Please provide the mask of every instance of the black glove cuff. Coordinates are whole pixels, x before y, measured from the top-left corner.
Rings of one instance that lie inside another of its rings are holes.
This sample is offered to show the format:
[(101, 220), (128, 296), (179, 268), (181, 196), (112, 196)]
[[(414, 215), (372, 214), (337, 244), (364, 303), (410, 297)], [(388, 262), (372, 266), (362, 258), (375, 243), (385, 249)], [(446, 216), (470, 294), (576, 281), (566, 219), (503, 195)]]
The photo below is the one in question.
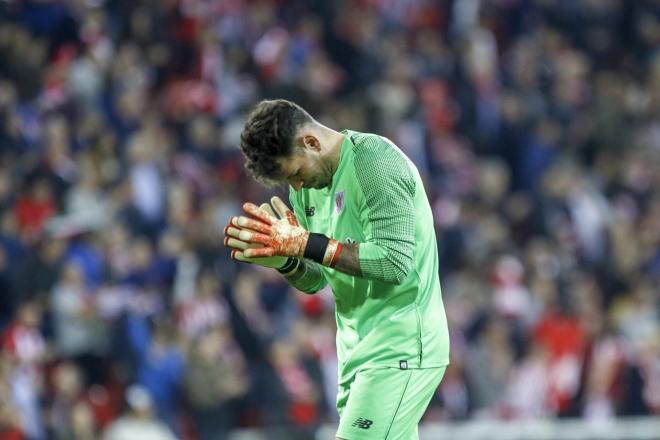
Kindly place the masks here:
[(281, 274), (285, 275), (290, 273), (296, 269), (300, 261), (298, 259), (291, 257), (288, 258), (288, 259), (282, 267), (275, 269)]
[(329, 238), (321, 234), (315, 233), (310, 233), (307, 244), (305, 248), (303, 256), (306, 258), (316, 262), (323, 265), (324, 256), (328, 245), (330, 240)]

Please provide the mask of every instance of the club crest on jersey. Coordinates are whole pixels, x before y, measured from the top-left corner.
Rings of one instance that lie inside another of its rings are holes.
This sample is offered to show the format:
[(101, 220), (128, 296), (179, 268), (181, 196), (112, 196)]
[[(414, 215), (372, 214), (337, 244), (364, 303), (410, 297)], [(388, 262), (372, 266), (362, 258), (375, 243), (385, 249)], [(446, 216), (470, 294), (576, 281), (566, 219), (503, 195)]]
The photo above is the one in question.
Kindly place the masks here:
[(342, 210), (343, 211), (345, 199), (345, 191), (340, 191), (335, 193), (335, 210), (337, 214), (341, 214)]

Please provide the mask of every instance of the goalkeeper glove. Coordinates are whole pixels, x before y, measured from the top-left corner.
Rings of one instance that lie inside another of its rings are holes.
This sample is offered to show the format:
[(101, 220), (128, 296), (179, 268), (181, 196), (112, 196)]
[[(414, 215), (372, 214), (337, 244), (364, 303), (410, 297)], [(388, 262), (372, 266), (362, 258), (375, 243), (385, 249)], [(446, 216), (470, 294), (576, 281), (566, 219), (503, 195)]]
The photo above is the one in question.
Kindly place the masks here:
[(251, 203), (245, 203), (242, 208), (254, 218), (242, 216), (231, 218), (231, 224), (241, 229), (237, 238), (251, 244), (262, 244), (262, 248), (248, 248), (244, 250), (244, 256), (251, 258), (281, 256), (297, 258), (306, 257), (325, 266), (334, 267), (343, 247), (341, 243), (317, 233), (311, 233), (300, 226), (294, 214), (279, 197), (272, 197), (271, 203), (275, 213), (257, 206)]
[[(245, 250), (263, 248), (263, 245), (256, 243), (250, 243), (240, 239), (241, 233), (244, 229), (239, 227), (235, 227), (231, 222), (225, 227), (224, 232), (225, 236), (224, 241), (225, 246), (231, 248), (231, 258), (237, 261), (259, 265), (264, 267), (276, 269), (282, 273), (287, 274), (293, 272), (293, 269), (297, 268), (297, 261), (290, 257), (277, 256), (265, 257), (250, 257), (245, 255)], [(275, 216), (270, 205), (263, 203), (260, 208), (272, 215)]]

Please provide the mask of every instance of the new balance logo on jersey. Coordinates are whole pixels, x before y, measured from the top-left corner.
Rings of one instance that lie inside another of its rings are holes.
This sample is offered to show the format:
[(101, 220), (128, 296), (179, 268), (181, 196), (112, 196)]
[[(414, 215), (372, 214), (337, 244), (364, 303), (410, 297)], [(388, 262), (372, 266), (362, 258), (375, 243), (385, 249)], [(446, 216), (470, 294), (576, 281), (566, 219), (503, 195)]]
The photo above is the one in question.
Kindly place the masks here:
[(363, 429), (369, 429), (373, 423), (373, 421), (366, 419), (362, 418), (358, 418), (352, 425), (353, 427), (357, 427)]
[(306, 217), (310, 217), (314, 216), (315, 212), (315, 207), (305, 207), (305, 215)]

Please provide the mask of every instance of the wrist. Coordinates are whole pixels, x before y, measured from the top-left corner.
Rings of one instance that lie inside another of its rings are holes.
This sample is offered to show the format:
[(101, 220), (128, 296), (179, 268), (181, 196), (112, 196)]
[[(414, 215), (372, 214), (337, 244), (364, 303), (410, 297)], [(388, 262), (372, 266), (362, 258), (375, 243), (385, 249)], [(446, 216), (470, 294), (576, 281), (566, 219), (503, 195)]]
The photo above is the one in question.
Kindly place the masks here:
[(327, 267), (334, 267), (343, 248), (343, 244), (337, 240), (331, 239), (321, 234), (315, 233), (310, 233), (307, 243), (304, 250), (303, 257), (307, 258), (320, 264)]
[(328, 267), (334, 268), (336, 264), (343, 249), (343, 244), (336, 240), (330, 239), (324, 255), (323, 261), (321, 264)]
[(282, 267), (276, 269), (279, 273), (285, 276), (291, 275), (297, 271), (300, 261), (299, 259), (291, 257), (289, 257), (286, 261)]

